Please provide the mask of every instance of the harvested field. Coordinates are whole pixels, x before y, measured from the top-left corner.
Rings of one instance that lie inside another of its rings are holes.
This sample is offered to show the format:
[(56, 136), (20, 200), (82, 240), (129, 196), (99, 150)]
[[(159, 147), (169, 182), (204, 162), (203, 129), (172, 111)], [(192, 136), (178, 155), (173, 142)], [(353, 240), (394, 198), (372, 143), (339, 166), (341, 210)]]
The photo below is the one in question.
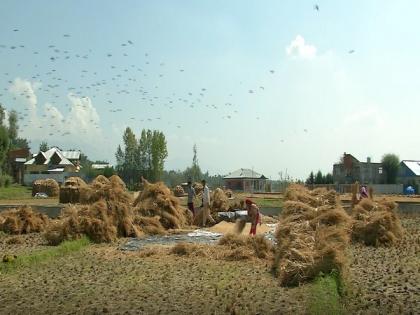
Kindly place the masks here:
[(420, 215), (406, 216), (401, 219), (403, 227), (406, 231), (402, 237), (401, 241), (393, 247), (368, 247), (361, 244), (355, 244), (350, 247), (351, 253), (350, 274), (348, 286), (352, 292), (346, 302), (349, 313), (356, 314), (420, 314)]
[(211, 260), (205, 257), (170, 254), (155, 254), (163, 251), (158, 247), (151, 247), (147, 253), (123, 253), (107, 244), (90, 246), (79, 252), (55, 259), (37, 268), (23, 270), (19, 273), (1, 276), (0, 296), (2, 297), (2, 312), (17, 314), (67, 314), (71, 313), (86, 314), (102, 313), (119, 314), (259, 314), (283, 314), (287, 313), (304, 314), (307, 296), (307, 287), (281, 288), (269, 272), (267, 262), (258, 259), (237, 261)]

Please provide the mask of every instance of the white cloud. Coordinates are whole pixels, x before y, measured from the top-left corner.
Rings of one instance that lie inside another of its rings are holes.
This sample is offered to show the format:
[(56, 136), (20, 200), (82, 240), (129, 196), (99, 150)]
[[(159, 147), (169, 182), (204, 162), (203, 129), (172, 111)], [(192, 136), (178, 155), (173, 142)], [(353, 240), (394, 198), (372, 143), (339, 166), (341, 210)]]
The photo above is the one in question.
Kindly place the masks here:
[(17, 97), (22, 99), (23, 100), (33, 109), (36, 107), (37, 103), (37, 97), (35, 93), (37, 89), (41, 86), (41, 83), (37, 82), (31, 82), (27, 80), (22, 79), (18, 77), (13, 82), (9, 88), (9, 92), (13, 94)]
[(315, 46), (305, 43), (305, 39), (300, 35), (297, 35), (295, 39), (286, 47), (286, 51), (287, 55), (294, 57), (298, 57), (306, 59), (310, 59), (315, 57), (317, 52), (317, 50)]
[(100, 118), (97, 111), (89, 97), (79, 97), (72, 94), (68, 94), (69, 104), (69, 111), (66, 115), (58, 108), (49, 103), (45, 103), (42, 107), (38, 104), (38, 100), (36, 91), (40, 84), (36, 82), (16, 78), (9, 88), (10, 93), (21, 99), (24, 104), (28, 105), (30, 114), (27, 121), (20, 123), (27, 128), (22, 128), (21, 136), (25, 137), (34, 142), (46, 141), (52, 145), (57, 145), (63, 148), (75, 148), (90, 147), (101, 148), (103, 136), (100, 126)]

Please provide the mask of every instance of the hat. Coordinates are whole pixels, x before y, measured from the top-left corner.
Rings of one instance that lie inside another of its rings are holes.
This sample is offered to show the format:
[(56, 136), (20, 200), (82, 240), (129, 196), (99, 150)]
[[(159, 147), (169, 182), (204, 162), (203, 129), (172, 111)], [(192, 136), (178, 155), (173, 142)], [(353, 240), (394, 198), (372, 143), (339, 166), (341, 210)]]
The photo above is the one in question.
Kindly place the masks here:
[(251, 205), (253, 203), (252, 200), (247, 198), (245, 201), (245, 202), (247, 205)]

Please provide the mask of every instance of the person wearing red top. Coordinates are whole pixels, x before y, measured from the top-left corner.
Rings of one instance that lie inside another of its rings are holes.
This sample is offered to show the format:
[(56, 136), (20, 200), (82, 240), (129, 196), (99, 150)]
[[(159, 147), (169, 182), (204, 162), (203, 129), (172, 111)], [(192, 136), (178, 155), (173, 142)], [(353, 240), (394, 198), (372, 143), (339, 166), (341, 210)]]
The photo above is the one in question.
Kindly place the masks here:
[(246, 207), (248, 214), (249, 219), (250, 217), (251, 223), (250, 235), (256, 235), (257, 224), (259, 223), (261, 226), (261, 217), (260, 212), (258, 206), (249, 199), (245, 199)]

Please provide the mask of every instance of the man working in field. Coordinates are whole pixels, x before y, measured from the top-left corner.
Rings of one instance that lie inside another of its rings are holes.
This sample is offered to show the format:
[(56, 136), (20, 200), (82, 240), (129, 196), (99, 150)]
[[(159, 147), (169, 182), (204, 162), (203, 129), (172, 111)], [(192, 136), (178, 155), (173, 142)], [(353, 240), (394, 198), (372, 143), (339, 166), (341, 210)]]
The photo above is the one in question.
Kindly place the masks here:
[(188, 196), (188, 201), (187, 206), (188, 204), (188, 208), (192, 213), (195, 218), (194, 200), (194, 199), (196, 196), (195, 190), (192, 186), (192, 183), (190, 179), (188, 182), (187, 192)]
[(261, 217), (258, 206), (249, 199), (245, 199), (246, 207), (248, 214), (249, 219), (250, 217), (251, 223), (250, 235), (256, 235), (257, 224), (259, 223), (261, 226)]
[(202, 202), (203, 220), (202, 224), (203, 228), (205, 226), (210, 215), (210, 194), (208, 186), (206, 185), (206, 181), (204, 180), (202, 180), (203, 189), (202, 194)]

